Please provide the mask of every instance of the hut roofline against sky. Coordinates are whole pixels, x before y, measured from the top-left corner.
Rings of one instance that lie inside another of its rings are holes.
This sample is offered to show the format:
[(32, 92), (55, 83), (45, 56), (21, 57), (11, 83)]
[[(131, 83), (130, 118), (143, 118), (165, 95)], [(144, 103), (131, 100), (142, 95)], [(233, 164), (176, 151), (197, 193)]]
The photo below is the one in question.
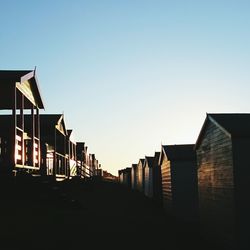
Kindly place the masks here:
[(164, 154), (166, 156), (168, 160), (172, 161), (173, 160), (190, 160), (195, 159), (195, 157), (194, 144), (180, 144), (178, 145), (162, 145), (162, 150), (159, 162), (162, 163), (163, 158)]
[(250, 137), (250, 113), (208, 113), (202, 127), (198, 137), (195, 146), (196, 150), (199, 146), (201, 141), (205, 130), (208, 123), (208, 121), (210, 121), (220, 128), (223, 131), (229, 136), (236, 137), (242, 137), (240, 136)]
[[(10, 99), (10, 102), (2, 104), (6, 106), (0, 106), (0, 109), (11, 109), (12, 105), (11, 96), (10, 97), (6, 96), (6, 88), (11, 88), (11, 84), (16, 84), (16, 86), (26, 97), (30, 101), (36, 106), (40, 109), (44, 109), (44, 106), (39, 86), (38, 79), (37, 79), (35, 70), (0, 70), (0, 98), (3, 99), (2, 95), (1, 97), (1, 91), (5, 96), (3, 97), (7, 100)], [(32, 94), (34, 98), (34, 102), (32, 99), (29, 92), (29, 87), (31, 90)], [(31, 85), (29, 86), (24, 86), (27, 81)]]

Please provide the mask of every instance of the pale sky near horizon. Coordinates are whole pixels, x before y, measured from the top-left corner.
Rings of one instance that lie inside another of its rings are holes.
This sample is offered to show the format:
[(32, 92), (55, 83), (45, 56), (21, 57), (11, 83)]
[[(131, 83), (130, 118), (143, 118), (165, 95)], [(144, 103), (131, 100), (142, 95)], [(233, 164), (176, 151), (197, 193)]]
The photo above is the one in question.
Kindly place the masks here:
[(67, 127), (73, 129), (76, 141), (85, 141), (90, 153), (95, 153), (104, 170), (116, 175), (119, 169), (130, 167), (132, 163), (136, 163), (146, 155), (150, 156), (161, 149), (161, 144), (195, 143), (207, 113), (230, 112), (250, 112), (250, 1), (246, 0), (171, 0), (49, 0), (0, 0), (0, 69), (32, 69), (36, 66), (41, 93), (45, 104), (45, 113), (64, 113)]

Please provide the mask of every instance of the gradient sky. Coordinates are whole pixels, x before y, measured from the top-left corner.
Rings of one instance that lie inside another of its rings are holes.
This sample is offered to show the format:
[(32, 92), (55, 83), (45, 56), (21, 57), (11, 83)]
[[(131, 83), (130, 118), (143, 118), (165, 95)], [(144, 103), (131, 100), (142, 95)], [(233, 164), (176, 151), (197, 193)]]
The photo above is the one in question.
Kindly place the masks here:
[(216, 112), (250, 112), (250, 0), (170, 0), (33, 0), (0, 0), (0, 69), (32, 69), (36, 66), (41, 92), (45, 105), (45, 113), (64, 113), (67, 127), (73, 129), (76, 140), (86, 142), (90, 154), (94, 153), (104, 169), (117, 176), (118, 169), (130, 167), (132, 163), (138, 163), (139, 159), (160, 150), (162, 144), (195, 143), (207, 113)]

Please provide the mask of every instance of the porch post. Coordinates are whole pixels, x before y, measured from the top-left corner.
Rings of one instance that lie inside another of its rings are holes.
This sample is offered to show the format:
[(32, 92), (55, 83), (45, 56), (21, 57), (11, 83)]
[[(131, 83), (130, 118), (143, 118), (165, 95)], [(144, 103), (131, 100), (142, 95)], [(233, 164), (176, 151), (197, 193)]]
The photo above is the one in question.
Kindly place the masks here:
[(40, 165), (41, 159), (41, 153), (40, 138), (40, 123), (39, 114), (39, 110), (36, 106), (36, 131), (35, 135), (38, 140), (37, 141), (37, 147), (38, 145), (37, 151), (38, 155), (37, 156), (38, 163), (37, 165), (40, 171), (40, 169), (41, 163)]
[(31, 112), (32, 123), (31, 128), (32, 128), (31, 137), (32, 135), (31, 141), (32, 139), (31, 148), (31, 166), (34, 167), (35, 165), (35, 158), (34, 160), (35, 156), (35, 137), (34, 139), (35, 135), (34, 116), (34, 105), (32, 105)]
[(12, 129), (10, 141), (10, 166), (7, 166), (7, 171), (8, 173), (12, 173), (15, 168), (16, 164), (16, 127), (17, 123), (16, 118), (16, 101), (17, 103), (16, 96), (16, 84), (14, 84), (13, 87), (13, 94), (14, 94), (13, 98), (12, 115)]
[(24, 96), (22, 92), (21, 94), (21, 106), (20, 111), (21, 121), (22, 137), (22, 164), (23, 168), (25, 164), (25, 156), (26, 158), (25, 151), (24, 135)]
[(53, 166), (53, 175), (55, 179), (56, 177), (57, 162), (57, 157), (56, 153), (57, 149), (55, 148), (57, 148), (56, 141), (57, 138), (56, 133), (56, 128), (54, 128), (54, 148), (53, 159), (54, 157)]

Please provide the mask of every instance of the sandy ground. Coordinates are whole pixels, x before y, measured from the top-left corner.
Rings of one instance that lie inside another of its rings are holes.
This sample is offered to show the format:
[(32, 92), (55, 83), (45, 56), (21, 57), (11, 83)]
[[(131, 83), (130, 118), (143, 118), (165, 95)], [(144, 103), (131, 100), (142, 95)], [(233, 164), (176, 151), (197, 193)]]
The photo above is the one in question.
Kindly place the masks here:
[(77, 180), (60, 182), (46, 181), (36, 177), (30, 178), (0, 179), (0, 249), (88, 249), (112, 248), (119, 249), (167, 249), (171, 250), (184, 249), (216, 249), (216, 244), (205, 240), (199, 234), (199, 228), (188, 223), (178, 222), (166, 214), (160, 206), (140, 193), (117, 183), (97, 180), (87, 181), (81, 181)]

